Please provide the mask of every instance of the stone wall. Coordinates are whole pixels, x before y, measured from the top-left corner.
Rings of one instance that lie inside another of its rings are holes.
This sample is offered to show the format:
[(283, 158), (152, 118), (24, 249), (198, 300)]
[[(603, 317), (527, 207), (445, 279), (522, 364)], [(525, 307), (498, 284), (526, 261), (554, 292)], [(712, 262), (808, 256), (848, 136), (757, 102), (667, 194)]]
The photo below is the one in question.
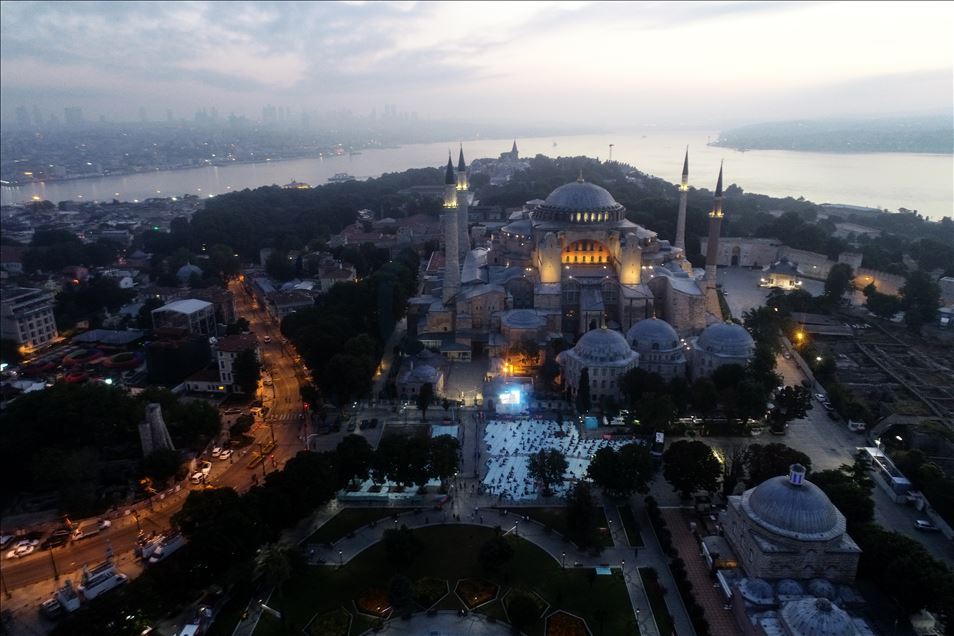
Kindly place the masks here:
[[(719, 239), (718, 253), (716, 259), (716, 266), (731, 266), (735, 265), (744, 267), (765, 266), (779, 259), (783, 244), (776, 239), (732, 237), (723, 237)], [(707, 241), (700, 241), (702, 256), (707, 256)]]
[(901, 287), (906, 283), (904, 277), (866, 268), (857, 268), (855, 272), (854, 286), (860, 290), (873, 282), (878, 292), (891, 295), (899, 296)]

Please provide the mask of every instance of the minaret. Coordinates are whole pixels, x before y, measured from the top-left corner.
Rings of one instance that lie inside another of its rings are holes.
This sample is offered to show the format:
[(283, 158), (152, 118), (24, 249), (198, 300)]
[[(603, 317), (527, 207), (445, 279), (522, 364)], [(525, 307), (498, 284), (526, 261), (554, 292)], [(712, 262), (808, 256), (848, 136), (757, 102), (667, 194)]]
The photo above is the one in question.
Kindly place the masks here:
[(677, 223), (675, 242), (675, 247), (680, 249), (685, 250), (685, 231), (688, 189), (688, 145), (687, 147), (682, 174), (681, 183), (679, 187), (680, 194)]
[(445, 175), (444, 198), (444, 205), (445, 211), (443, 215), (444, 233), (444, 249), (445, 257), (443, 287), (442, 298), (446, 306), (458, 292), (460, 287), (460, 270), (459, 247), (458, 216), (456, 190), (456, 181), (453, 164), (449, 153)]
[(465, 256), (470, 251), (469, 228), (469, 185), (467, 171), (461, 144), (456, 175), (456, 196), (458, 207), (458, 219), (459, 249), (460, 255)]
[(710, 221), (706, 255), (705, 279), (707, 310), (716, 316), (721, 316), (721, 310), (716, 292), (717, 261), (719, 240), (721, 228), (721, 221), (724, 216), (723, 207), (723, 172), (721, 164), (714, 198), (713, 207), (709, 214)]
[(511, 151), (511, 156), (512, 160), (516, 161), (518, 158), (518, 150), (517, 145), (515, 140), (514, 139)]

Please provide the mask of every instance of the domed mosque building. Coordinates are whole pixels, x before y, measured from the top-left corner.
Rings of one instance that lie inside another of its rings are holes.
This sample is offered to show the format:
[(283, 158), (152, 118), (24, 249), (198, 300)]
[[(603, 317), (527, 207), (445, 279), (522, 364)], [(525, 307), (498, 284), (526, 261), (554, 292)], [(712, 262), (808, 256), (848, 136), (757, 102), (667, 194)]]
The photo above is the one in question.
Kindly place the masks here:
[[(716, 577), (729, 599), (741, 634), (756, 636), (867, 636), (874, 633), (865, 620), (846, 611), (863, 605), (863, 600), (853, 587), (861, 550), (846, 531), (845, 518), (820, 489), (805, 478), (806, 468), (794, 463), (788, 476), (773, 477), (738, 496), (730, 496), (723, 520), (724, 539), (735, 556), (731, 560), (739, 569), (716, 569)], [(709, 536), (702, 543), (711, 546)]]
[[(409, 302), (408, 333), (455, 360), (470, 360), (471, 356), (490, 355), (492, 377), (506, 374), (508, 353), (515, 341), (533, 337), (543, 351), (549, 341), (560, 339), (578, 345), (562, 354), (563, 378), (575, 393), (581, 370), (586, 366), (596, 395), (618, 398), (619, 376), (632, 367), (643, 366), (668, 378), (683, 376), (698, 357), (689, 355), (693, 340), (710, 325), (723, 323), (715, 292), (715, 263), (696, 274), (685, 259), (685, 221), (688, 186), (688, 152), (683, 167), (675, 242), (661, 239), (655, 232), (626, 219), (626, 210), (607, 189), (586, 181), (582, 172), (575, 181), (556, 188), (542, 201), (536, 200), (513, 212), (503, 225), (486, 224), (473, 229), (469, 221), (469, 210), (474, 201), (462, 148), (456, 169), (449, 156), (444, 184), (443, 251), (431, 258), (424, 280), (424, 292)], [(752, 348), (738, 347), (713, 334), (698, 360), (707, 375), (721, 364), (747, 360)], [(720, 170), (710, 222), (710, 241), (718, 242), (722, 215), (722, 174)]]

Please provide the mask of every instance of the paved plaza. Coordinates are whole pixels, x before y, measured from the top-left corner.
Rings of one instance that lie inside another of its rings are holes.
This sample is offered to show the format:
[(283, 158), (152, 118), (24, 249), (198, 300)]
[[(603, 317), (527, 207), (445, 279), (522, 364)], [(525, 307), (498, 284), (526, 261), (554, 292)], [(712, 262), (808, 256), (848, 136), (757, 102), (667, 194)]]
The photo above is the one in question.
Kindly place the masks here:
[(528, 456), (544, 449), (557, 449), (563, 453), (568, 463), (567, 480), (553, 486), (554, 495), (564, 495), (572, 483), (584, 478), (592, 456), (598, 449), (608, 446), (618, 448), (633, 441), (609, 441), (601, 439), (583, 439), (572, 423), (559, 424), (552, 420), (518, 417), (511, 420), (490, 420), (485, 427), (484, 447), (488, 455), (482, 484), (486, 493), (510, 501), (522, 501), (535, 500), (540, 492), (534, 480), (528, 475)]

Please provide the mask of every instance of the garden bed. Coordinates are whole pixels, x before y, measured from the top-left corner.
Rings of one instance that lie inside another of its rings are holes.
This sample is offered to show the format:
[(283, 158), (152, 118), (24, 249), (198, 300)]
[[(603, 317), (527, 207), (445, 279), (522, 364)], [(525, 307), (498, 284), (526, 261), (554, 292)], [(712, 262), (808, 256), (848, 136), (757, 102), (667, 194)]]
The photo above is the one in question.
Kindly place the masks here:
[(307, 625), (304, 631), (310, 636), (347, 636), (349, 635), (353, 617), (345, 608), (341, 607), (338, 609), (316, 615), (314, 619)]
[(379, 587), (371, 587), (354, 600), (354, 604), (357, 611), (368, 616), (376, 618), (386, 618), (390, 615), (392, 610), (387, 591)]
[(482, 579), (475, 578), (473, 579), (464, 579), (460, 580), (455, 588), (455, 592), (460, 599), (470, 611), (478, 607), (496, 599), (499, 592), (499, 586), (489, 581)]
[(560, 610), (547, 617), (545, 635), (548, 636), (591, 636), (591, 633), (584, 619)]
[(643, 547), (644, 543), (640, 531), (634, 512), (628, 504), (617, 507), (630, 547)]
[(638, 571), (644, 588), (651, 607), (657, 629), (660, 634), (669, 634), (673, 633), (673, 626), (669, 611), (664, 599), (664, 590), (658, 580), (658, 574), (651, 568), (639, 568)]
[(414, 600), (422, 609), (427, 610), (431, 608), (443, 599), (449, 592), (449, 587), (446, 580), (432, 577), (423, 577), (414, 582)]

